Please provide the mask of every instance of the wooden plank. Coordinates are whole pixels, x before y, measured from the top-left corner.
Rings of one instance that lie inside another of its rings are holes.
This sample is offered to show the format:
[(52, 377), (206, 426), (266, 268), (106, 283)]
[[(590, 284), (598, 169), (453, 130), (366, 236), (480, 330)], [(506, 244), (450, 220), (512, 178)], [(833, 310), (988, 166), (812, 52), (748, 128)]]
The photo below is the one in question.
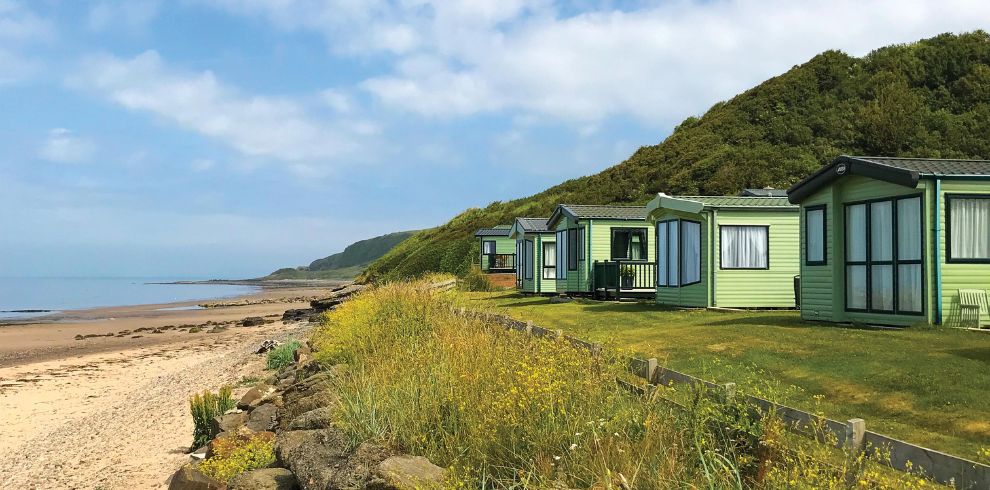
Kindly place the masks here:
[(867, 431), (864, 438), (865, 443), (871, 452), (876, 449), (885, 452), (889, 450), (890, 458), (889, 464), (895, 469), (903, 471), (916, 471), (932, 479), (945, 484), (954, 484), (955, 488), (965, 490), (986, 489), (990, 488), (990, 466), (905, 442), (878, 433)]

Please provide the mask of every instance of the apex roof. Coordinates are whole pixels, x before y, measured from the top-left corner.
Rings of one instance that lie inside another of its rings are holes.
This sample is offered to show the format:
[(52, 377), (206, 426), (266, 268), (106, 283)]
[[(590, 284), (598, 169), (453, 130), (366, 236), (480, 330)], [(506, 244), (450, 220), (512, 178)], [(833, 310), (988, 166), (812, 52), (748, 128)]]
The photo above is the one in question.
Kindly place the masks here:
[(787, 190), (788, 201), (797, 204), (815, 192), (845, 175), (860, 175), (913, 188), (916, 187), (920, 178), (948, 177), (955, 178), (978, 177), (990, 176), (990, 161), (984, 160), (904, 158), (867, 156), (852, 156), (842, 155)]
[(509, 237), (511, 225), (499, 225), (491, 228), (482, 228), (476, 231), (474, 235), (476, 237)]
[(519, 227), (525, 232), (545, 232), (549, 231), (548, 224), (549, 218), (530, 218), (520, 217), (515, 219)]

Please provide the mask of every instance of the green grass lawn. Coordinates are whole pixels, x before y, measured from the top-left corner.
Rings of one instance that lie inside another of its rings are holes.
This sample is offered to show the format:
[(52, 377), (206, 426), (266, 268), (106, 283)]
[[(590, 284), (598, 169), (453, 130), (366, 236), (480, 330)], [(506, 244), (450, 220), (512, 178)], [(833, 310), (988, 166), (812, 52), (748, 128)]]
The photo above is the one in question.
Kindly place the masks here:
[(802, 321), (796, 311), (723, 313), (700, 310), (676, 311), (648, 303), (622, 303), (582, 301), (551, 305), (546, 298), (523, 296), (513, 292), (468, 293), (471, 300), (496, 306), (511, 316), (553, 329), (560, 329), (585, 340), (615, 344), (640, 356), (658, 358), (662, 366), (720, 382), (736, 382), (741, 391), (772, 396), (777, 401), (808, 410), (818, 410), (828, 417), (840, 420), (856, 417), (866, 419), (867, 429), (963, 457), (980, 460), (980, 449), (990, 447), (990, 334), (947, 329), (913, 328), (896, 331), (853, 329)]

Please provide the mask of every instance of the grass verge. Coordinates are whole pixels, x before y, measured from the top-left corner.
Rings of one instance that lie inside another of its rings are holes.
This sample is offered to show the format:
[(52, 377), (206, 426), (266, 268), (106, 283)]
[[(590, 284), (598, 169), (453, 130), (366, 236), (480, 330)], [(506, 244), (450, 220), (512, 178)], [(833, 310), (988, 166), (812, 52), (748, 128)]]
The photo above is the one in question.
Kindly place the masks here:
[(341, 401), (336, 414), (337, 422), (355, 442), (371, 439), (427, 458), (452, 470), (449, 486), (476, 488), (825, 488), (924, 488), (931, 484), (906, 475), (882, 476), (872, 474), (853, 458), (826, 458), (802, 445), (789, 447), (778, 422), (769, 417), (758, 423), (748, 419), (744, 410), (695, 396), (681, 409), (658, 397), (642, 399), (616, 388), (615, 378), (624, 375), (625, 359), (608, 353), (592, 356), (563, 342), (541, 340), (478, 320), (455, 315), (452, 308), (464, 305), (457, 293), (433, 293), (422, 283), (386, 285), (362, 294), (328, 314), (313, 338), (320, 360), (329, 364), (347, 362), (352, 367), (336, 387)]

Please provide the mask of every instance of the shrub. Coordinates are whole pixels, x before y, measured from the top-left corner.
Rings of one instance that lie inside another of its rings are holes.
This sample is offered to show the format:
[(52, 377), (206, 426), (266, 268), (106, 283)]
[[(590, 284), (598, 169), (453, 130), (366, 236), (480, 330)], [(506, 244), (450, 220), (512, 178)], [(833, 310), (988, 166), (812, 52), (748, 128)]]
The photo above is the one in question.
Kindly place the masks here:
[(461, 290), (474, 292), (483, 292), (492, 291), (496, 289), (494, 285), (484, 272), (481, 271), (479, 267), (473, 266), (468, 271), (458, 282), (459, 287)]
[(190, 408), (194, 423), (194, 437), (193, 448), (201, 447), (214, 438), (217, 434), (214, 428), (213, 420), (227, 411), (234, 408), (236, 404), (232, 397), (232, 389), (228, 386), (223, 386), (216, 395), (207, 390), (190, 398)]
[(270, 467), (275, 461), (273, 440), (270, 433), (261, 433), (250, 436), (223, 437), (214, 442), (211, 457), (201, 462), (198, 468), (204, 474), (223, 482), (227, 482), (239, 474), (249, 470)]
[(267, 357), (267, 369), (272, 370), (278, 370), (293, 363), (294, 361), (294, 352), (302, 345), (299, 341), (291, 339), (285, 343), (268, 352)]
[(335, 388), (340, 398), (335, 420), (355, 443), (370, 439), (424, 456), (452, 470), (450, 484), (476, 488), (846, 488), (847, 473), (867, 481), (863, 488), (912, 488), (918, 477), (888, 476), (866, 473), (854, 463), (844, 464), (823, 448), (817, 452), (790, 445), (790, 439), (773, 417), (754, 421), (741, 406), (718, 403), (714, 398), (686, 392), (682, 406), (660, 397), (661, 388), (645, 399), (617, 390), (615, 380), (625, 376), (625, 360), (606, 347), (597, 357), (561, 341), (537, 339), (480, 318), (468, 318), (453, 313), (460, 301), (456, 295), (434, 293), (423, 283), (385, 285), (365, 293), (325, 315), (313, 338), (320, 360), (351, 363), (350, 375), (339, 380)]

